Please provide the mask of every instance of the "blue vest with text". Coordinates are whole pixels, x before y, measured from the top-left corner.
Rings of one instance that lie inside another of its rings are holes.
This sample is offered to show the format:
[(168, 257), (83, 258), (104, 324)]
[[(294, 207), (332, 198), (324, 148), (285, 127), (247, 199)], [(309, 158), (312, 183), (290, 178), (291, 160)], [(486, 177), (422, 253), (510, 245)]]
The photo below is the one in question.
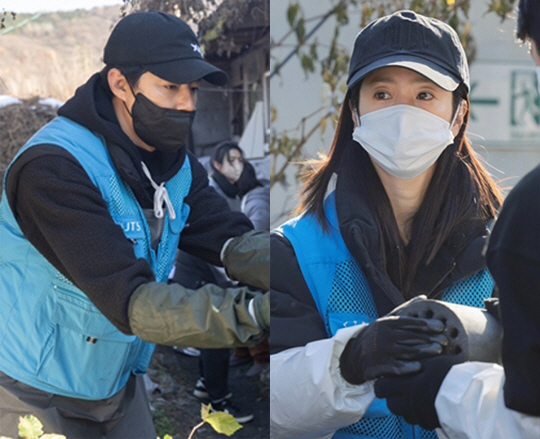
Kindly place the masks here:
[[(23, 235), (11, 210), (4, 189), (0, 209), (0, 370), (15, 379), (38, 389), (55, 394), (82, 399), (98, 400), (110, 397), (123, 388), (131, 373), (144, 374), (149, 364), (155, 347), (133, 335), (124, 335), (98, 310), (84, 293), (53, 267)], [(150, 230), (141, 207), (131, 190), (120, 178), (110, 158), (104, 139), (80, 125), (64, 117), (57, 117), (35, 134), (21, 150), (18, 155), (35, 145), (50, 144), (62, 147), (78, 160), (93, 183), (100, 191), (113, 219), (132, 243), (135, 257), (146, 259), (153, 269), (157, 281), (166, 282), (174, 262), (181, 232), (189, 215), (189, 206), (183, 201), (190, 190), (192, 175), (188, 156), (176, 175), (165, 184), (176, 211), (176, 219), (172, 220), (166, 215), (162, 236), (156, 251), (152, 250)]]
[[(348, 250), (339, 230), (335, 204), (335, 194), (331, 193), (325, 200), (325, 211), (329, 224), (329, 232), (325, 233), (317, 219), (312, 215), (299, 216), (282, 225), (279, 229), (292, 244), (303, 276), (325, 324), (328, 337), (332, 337), (340, 328), (374, 321), (379, 317), (368, 281), (362, 269)], [(408, 424), (400, 417), (394, 415), (388, 410), (385, 399), (376, 398), (359, 422), (338, 430), (332, 438), (339, 439), (437, 439), (436, 431), (430, 431)], [(477, 307), (484, 307), (483, 299), (491, 296), (494, 283), (488, 271), (484, 269), (444, 291), (441, 300)]]

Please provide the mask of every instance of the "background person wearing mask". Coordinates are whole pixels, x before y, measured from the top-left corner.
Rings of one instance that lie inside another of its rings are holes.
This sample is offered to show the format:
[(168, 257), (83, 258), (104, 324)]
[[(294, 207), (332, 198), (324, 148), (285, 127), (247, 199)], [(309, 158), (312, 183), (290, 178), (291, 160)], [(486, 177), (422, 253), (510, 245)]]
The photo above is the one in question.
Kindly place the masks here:
[(34, 414), (43, 422), (45, 432), (76, 438), (156, 438), (142, 379), (154, 351), (153, 343), (219, 347), (256, 343), (262, 339), (269, 324), (264, 297), (243, 288), (222, 289), (212, 284), (195, 291), (166, 283), (179, 247), (214, 264), (224, 264), (231, 277), (268, 289), (268, 237), (251, 231), (252, 225), (242, 214), (229, 212), (226, 203), (208, 185), (207, 173), (185, 146), (195, 113), (198, 84), (203, 79), (218, 85), (226, 84), (226, 74), (204, 61), (195, 34), (185, 22), (171, 15), (153, 11), (130, 14), (121, 20), (112, 31), (104, 50), (105, 69), (91, 77), (59, 111), (59, 116), (40, 130), (21, 150), (7, 170), (0, 209), (0, 431), (5, 435), (16, 437), (19, 414)]
[(236, 142), (227, 141), (219, 144), (215, 148), (211, 158), (211, 165), (212, 171), (210, 175), (210, 184), (227, 202), (232, 211), (240, 211), (240, 205), (241, 201), (238, 193), (239, 191), (237, 183), (241, 175), (244, 168), (244, 161), (243, 152)]
[[(350, 63), (348, 86), (330, 153), (308, 176), (300, 206), (301, 215), (285, 224), (271, 235), (272, 330), (270, 335), (271, 359), (271, 430), (274, 438), (404, 439), (412, 437), (437, 438), (436, 432), (419, 429), (390, 413), (384, 400), (375, 399), (373, 380), (382, 376), (412, 374), (420, 370), (419, 359), (438, 355), (447, 341), (442, 321), (408, 317), (382, 317), (412, 297), (423, 294), (431, 298), (478, 307), (492, 294), (493, 284), (481, 252), (487, 237), (487, 224), (494, 218), (501, 200), (500, 191), (475, 156), (465, 133), (469, 116), (469, 72), (465, 54), (455, 30), (443, 22), (408, 11), (400, 11), (372, 22), (357, 35)], [(335, 190), (327, 193), (335, 178)]]
[[(229, 390), (229, 363), (230, 349), (200, 349), (199, 364), (200, 377), (196, 383), (193, 395), (205, 401), (209, 401), (214, 409), (232, 414), (239, 423), (246, 423), (253, 420), (253, 415), (244, 401), (238, 401)], [(226, 141), (216, 145), (211, 158), (211, 166), (213, 170), (209, 178), (209, 184), (228, 204), (231, 211), (240, 212), (240, 203), (239, 190), (236, 184), (244, 168), (243, 150), (233, 141)], [(218, 285), (224, 288), (233, 287), (233, 283), (222, 270), (185, 251), (179, 251), (177, 258), (175, 272), (172, 280), (188, 288), (199, 288), (209, 283)]]
[[(524, 177), (508, 195), (493, 229), (487, 250), (487, 265), (497, 285), (503, 329), (502, 359), (503, 367), (495, 364), (472, 362), (455, 365), (455, 358), (446, 355), (422, 361), (422, 373), (404, 378), (386, 378), (378, 381), (375, 386), (376, 395), (388, 398), (389, 409), (413, 423), (421, 425), (442, 426), (441, 437), (468, 439), (531, 439), (540, 437), (540, 375), (537, 370), (540, 365), (540, 165)], [(540, 0), (519, 0), (517, 37), (530, 45), (530, 53), (540, 77)]]

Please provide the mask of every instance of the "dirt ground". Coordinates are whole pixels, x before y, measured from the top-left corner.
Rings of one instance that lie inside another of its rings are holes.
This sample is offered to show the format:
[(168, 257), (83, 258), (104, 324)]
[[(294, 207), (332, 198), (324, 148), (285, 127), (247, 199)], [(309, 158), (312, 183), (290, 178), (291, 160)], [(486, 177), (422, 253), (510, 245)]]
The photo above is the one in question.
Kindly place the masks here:
[[(149, 377), (158, 385), (160, 390), (153, 393), (150, 398), (153, 409), (154, 420), (158, 434), (162, 439), (165, 434), (169, 434), (176, 439), (187, 439), (193, 427), (200, 422), (201, 401), (192, 394), (199, 375), (198, 370), (198, 359), (180, 354), (171, 347), (158, 346), (148, 373)], [(237, 401), (244, 407), (249, 407), (254, 415), (254, 420), (246, 424), (231, 437), (238, 439), (269, 439), (269, 375), (268, 370), (259, 377), (249, 378), (244, 375), (251, 365), (247, 364), (242, 366), (232, 367), (229, 371), (229, 387), (233, 394), (233, 401)], [(227, 436), (216, 433), (210, 425), (206, 424), (195, 432), (194, 438), (217, 439), (225, 438)]]

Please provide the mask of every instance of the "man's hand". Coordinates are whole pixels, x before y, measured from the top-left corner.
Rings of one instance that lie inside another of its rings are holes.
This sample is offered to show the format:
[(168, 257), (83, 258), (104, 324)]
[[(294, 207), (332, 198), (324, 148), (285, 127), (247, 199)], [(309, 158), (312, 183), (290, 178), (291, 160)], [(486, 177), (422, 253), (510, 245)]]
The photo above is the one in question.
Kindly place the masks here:
[(430, 430), (440, 427), (438, 416), (435, 407), (435, 399), (443, 381), (452, 366), (461, 362), (461, 358), (456, 355), (442, 355), (420, 361), (421, 367), (421, 372), (413, 376), (399, 377), (387, 377), (377, 380), (375, 384), (375, 393), (378, 398), (387, 398), (387, 405), (391, 412), (404, 418), (407, 423), (419, 425), (423, 428)]

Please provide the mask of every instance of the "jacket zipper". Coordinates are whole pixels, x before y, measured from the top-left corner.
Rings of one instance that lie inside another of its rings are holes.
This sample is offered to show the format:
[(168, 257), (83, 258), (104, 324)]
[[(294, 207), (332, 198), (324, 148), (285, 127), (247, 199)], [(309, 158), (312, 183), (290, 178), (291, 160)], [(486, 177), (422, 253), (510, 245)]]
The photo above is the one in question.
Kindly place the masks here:
[(452, 263), (450, 268), (449, 269), (439, 280), (428, 293), (427, 296), (429, 299), (432, 295), (432, 294), (442, 283), (454, 269), (456, 265), (455, 259)]

